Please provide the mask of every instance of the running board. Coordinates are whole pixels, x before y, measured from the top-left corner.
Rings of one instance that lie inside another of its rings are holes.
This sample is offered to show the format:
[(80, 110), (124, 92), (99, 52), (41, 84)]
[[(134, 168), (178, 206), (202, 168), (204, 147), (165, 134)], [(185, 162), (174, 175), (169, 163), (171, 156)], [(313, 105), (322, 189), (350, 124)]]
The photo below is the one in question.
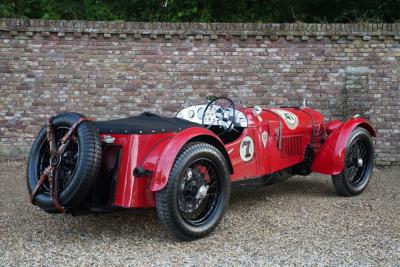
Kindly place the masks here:
[(234, 192), (248, 190), (260, 188), (266, 186), (271, 179), (273, 175), (268, 175), (264, 176), (246, 179), (231, 182), (231, 191)]
[(278, 171), (264, 176), (257, 177), (240, 180), (231, 182), (231, 188), (232, 192), (254, 189), (262, 188), (262, 187), (270, 185), (287, 180), (295, 174), (292, 169), (294, 167), (289, 167), (289, 168)]

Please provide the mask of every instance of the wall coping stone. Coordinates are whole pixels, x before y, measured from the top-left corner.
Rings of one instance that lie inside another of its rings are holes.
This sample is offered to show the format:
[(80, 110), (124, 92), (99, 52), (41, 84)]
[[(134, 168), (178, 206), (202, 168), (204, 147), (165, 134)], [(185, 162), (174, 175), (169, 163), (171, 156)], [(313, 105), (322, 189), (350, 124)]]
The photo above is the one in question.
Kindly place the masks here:
[[(400, 23), (386, 24), (388, 23), (368, 23), (334, 24), (296, 23), (181, 23), (159, 22), (140, 22), (106, 21), (52, 20), (26, 19), (16, 19), (2, 18), (0, 21), (0, 31), (6, 31), (14, 35), (19, 32), (26, 33), (24, 32), (75, 33), (89, 33), (93, 37), (99, 34), (106, 34), (102, 36), (110, 36), (110, 34), (124, 35), (131, 34), (142, 34), (155, 36), (160, 35), (201, 35), (205, 36), (209, 35), (234, 36), (289, 36), (294, 37), (311, 36), (347, 36), (348, 39), (354, 39), (354, 37), (374, 36), (382, 38), (382, 36), (389, 36), (396, 37), (400, 35)], [(363, 40), (371, 39), (367, 37)], [(302, 38), (306, 41), (307, 37)]]

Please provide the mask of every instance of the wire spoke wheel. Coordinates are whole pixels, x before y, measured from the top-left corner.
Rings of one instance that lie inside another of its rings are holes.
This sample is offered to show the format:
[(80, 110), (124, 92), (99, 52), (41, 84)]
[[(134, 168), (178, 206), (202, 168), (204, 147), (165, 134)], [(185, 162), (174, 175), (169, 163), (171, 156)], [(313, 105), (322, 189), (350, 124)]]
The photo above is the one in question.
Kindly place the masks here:
[(33, 204), (50, 213), (57, 213), (81, 208), (83, 203), (92, 190), (98, 176), (101, 160), (101, 145), (99, 135), (96, 126), (92, 121), (86, 120), (83, 115), (75, 113), (65, 112), (52, 117), (47, 120), (47, 124), (39, 131), (32, 146), (29, 156), (27, 170), (27, 188)]
[(158, 214), (161, 222), (176, 238), (183, 240), (194, 240), (205, 236), (211, 233), (217, 226), (222, 218), (229, 201), (230, 192), (229, 169), (224, 157), (220, 151), (215, 147), (207, 143), (201, 142), (193, 142), (185, 145), (176, 158), (167, 183), (165, 187), (156, 193), (156, 205)]
[(366, 170), (368, 166), (370, 158), (368, 155), (370, 154), (369, 148), (365, 140), (361, 138), (354, 140), (349, 150), (349, 153), (347, 153), (345, 165), (345, 175), (350, 184), (356, 186), (361, 183), (365, 175)]
[(337, 193), (344, 196), (351, 196), (359, 194), (367, 187), (373, 170), (374, 162), (374, 148), (370, 133), (365, 128), (357, 127), (351, 134), (348, 140), (345, 152), (343, 171), (341, 173), (332, 176), (332, 180)]
[(209, 218), (215, 210), (219, 199), (220, 185), (215, 165), (209, 159), (199, 159), (192, 163), (183, 174), (180, 181), (180, 185), (178, 187), (178, 204), (180, 212), (185, 221), (190, 224), (195, 225), (201, 224)]
[[(79, 144), (76, 138), (72, 138), (63, 154), (60, 157), (60, 162), (58, 166), (55, 170), (58, 175), (58, 187), (60, 191), (67, 187), (72, 178), (76, 171), (77, 165), (79, 158)], [(37, 181), (48, 165), (51, 165), (51, 156), (49, 142), (45, 139), (40, 146), (37, 169), (38, 170), (37, 177)], [(68, 132), (69, 128), (67, 127), (59, 127), (54, 130), (54, 136), (57, 147), (61, 146), (61, 140), (64, 135)], [(51, 195), (50, 194), (49, 184), (47, 180), (43, 183), (42, 192), (47, 195)]]

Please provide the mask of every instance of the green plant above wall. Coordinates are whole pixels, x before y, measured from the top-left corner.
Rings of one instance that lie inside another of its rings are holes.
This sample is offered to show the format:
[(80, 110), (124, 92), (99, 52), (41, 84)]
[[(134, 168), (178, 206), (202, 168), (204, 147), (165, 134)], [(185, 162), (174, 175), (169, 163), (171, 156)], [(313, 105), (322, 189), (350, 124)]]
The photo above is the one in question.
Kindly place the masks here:
[(362, 1), (352, 0), (247, 0), (148, 0), (144, 1), (132, 0), (9, 0), (1, 0), (0, 5), (0, 17), (34, 18), (41, 19), (53, 19), (104, 20), (147, 21), (192, 22), (294, 22), (298, 21), (319, 23), (326, 22), (336, 23), (341, 22), (397, 22), (400, 18), (400, 0), (383, 1), (369, 0)]

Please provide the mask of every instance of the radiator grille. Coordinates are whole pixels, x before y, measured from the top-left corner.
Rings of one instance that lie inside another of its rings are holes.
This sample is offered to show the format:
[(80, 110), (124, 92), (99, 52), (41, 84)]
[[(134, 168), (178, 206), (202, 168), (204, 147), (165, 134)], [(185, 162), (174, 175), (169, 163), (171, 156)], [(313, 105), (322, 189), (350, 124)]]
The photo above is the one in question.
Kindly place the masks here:
[(292, 136), (288, 137), (283, 137), (282, 140), (282, 158), (286, 158), (301, 155), (302, 153), (302, 146), (303, 148), (302, 140), (303, 140), (302, 136)]

